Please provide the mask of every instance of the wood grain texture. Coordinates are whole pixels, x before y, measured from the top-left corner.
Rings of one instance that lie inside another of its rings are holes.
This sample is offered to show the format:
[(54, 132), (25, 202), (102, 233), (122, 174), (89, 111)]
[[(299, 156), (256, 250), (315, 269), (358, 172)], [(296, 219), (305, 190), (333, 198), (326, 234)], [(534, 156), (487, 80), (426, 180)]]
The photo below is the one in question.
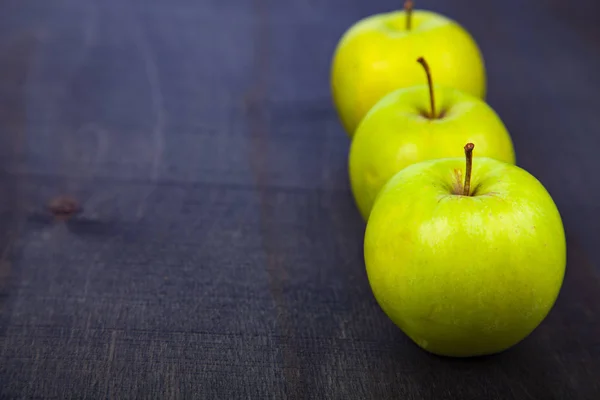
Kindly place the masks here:
[[(579, 1), (576, 7), (557, 1), (474, 2), (465, 0), (417, 2), (416, 7), (436, 10), (457, 19), (475, 36), (485, 56), (489, 83), (488, 99), (512, 133), (519, 164), (535, 175), (551, 192), (563, 216), (568, 238), (568, 263), (564, 286), (555, 308), (541, 326), (521, 344), (500, 355), (472, 360), (449, 360), (429, 355), (414, 346), (384, 315), (373, 299), (364, 270), (362, 247), (364, 225), (350, 195), (347, 174), (348, 141), (332, 108), (329, 91), (329, 63), (338, 38), (357, 19), (402, 5), (398, 1), (234, 0), (57, 0), (50, 2), (22, 0), (0, 3), (0, 398), (337, 399), (597, 399), (600, 389), (600, 260), (595, 250), (600, 242), (600, 181), (593, 174), (600, 169), (600, 119), (597, 89), (600, 85), (600, 27), (594, 22), (600, 6), (590, 0)], [(70, 218), (56, 219), (47, 205), (63, 195), (75, 199), (80, 207)]]

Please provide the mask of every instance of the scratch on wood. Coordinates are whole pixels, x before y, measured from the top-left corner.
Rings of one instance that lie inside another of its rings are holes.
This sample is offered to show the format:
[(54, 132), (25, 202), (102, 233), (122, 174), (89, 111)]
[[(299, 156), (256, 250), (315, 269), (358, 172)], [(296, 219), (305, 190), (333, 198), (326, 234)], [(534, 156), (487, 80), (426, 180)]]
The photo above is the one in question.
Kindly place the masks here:
[(109, 346), (107, 358), (106, 386), (105, 391), (107, 396), (110, 397), (111, 388), (110, 384), (111, 380), (112, 365), (114, 361), (116, 342), (117, 330), (112, 330), (111, 336), (111, 340)]
[(286, 383), (286, 394), (295, 397), (302, 398), (306, 388), (300, 378), (301, 363), (298, 357), (298, 351), (294, 345), (293, 324), (284, 291), (284, 283), (287, 279), (283, 252), (277, 243), (278, 233), (274, 231), (272, 223), (273, 206), (265, 189), (269, 183), (268, 171), (266, 171), (266, 161), (268, 154), (269, 125), (266, 104), (267, 89), (270, 63), (269, 54), (268, 7), (264, 0), (255, 0), (256, 31), (254, 31), (256, 72), (256, 82), (247, 93), (245, 99), (246, 112), (251, 136), (250, 163), (259, 193), (260, 199), (260, 213), (262, 244), (266, 258), (265, 268), (268, 276), (270, 292), (276, 307), (276, 317), (281, 333), (284, 378)]

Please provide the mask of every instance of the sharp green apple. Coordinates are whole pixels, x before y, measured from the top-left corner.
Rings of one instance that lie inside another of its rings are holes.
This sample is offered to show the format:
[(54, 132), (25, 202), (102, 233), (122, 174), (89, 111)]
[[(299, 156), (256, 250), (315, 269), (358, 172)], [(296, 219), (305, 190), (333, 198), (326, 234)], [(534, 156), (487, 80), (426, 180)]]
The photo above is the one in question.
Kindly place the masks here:
[(478, 146), (478, 156), (489, 157), (514, 164), (516, 160), (512, 139), (503, 122), (494, 110), (484, 100), (455, 88), (433, 84), (432, 75), (435, 73), (424, 58), (419, 58), (414, 64), (422, 64), (428, 83), (395, 90), (382, 98), (367, 114), (360, 124), (350, 145), (349, 160), (349, 174), (352, 191), (358, 208), (364, 219), (368, 219), (371, 207), (380, 188), (396, 173), (410, 164), (430, 159), (462, 156), (461, 150), (465, 142), (476, 142)]
[(554, 306), (563, 282), (566, 265), (566, 241), (560, 214), (551, 196), (536, 178), (520, 167), (487, 157), (472, 158), (473, 144), (464, 147), (468, 159), (457, 157), (424, 161), (405, 168), (388, 181), (378, 196), (367, 224), (364, 242), (364, 255), (368, 279), (375, 298), (387, 316), (413, 341), (424, 350), (441, 356), (466, 357), (499, 353), (517, 344), (537, 328)]
[(424, 56), (436, 72), (436, 79), (439, 84), (456, 88), (477, 97), (485, 98), (486, 90), (486, 72), (483, 58), (477, 44), (470, 34), (454, 20), (434, 12), (425, 10), (413, 10), (411, 5), (404, 10), (377, 14), (369, 16), (357, 22), (342, 35), (333, 54), (330, 73), (332, 98), (341, 121), (348, 135), (352, 138), (358, 124), (375, 103), (392, 90), (417, 84), (422, 81), (422, 72), (414, 62), (417, 57)]

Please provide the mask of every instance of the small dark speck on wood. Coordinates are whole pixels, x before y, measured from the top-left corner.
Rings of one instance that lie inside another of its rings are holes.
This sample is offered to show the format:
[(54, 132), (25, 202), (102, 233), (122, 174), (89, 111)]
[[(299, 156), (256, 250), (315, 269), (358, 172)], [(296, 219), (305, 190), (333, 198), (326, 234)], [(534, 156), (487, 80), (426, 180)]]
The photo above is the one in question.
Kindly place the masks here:
[(76, 214), (81, 212), (82, 208), (76, 200), (71, 197), (67, 196), (60, 196), (55, 198), (49, 203), (48, 208), (51, 213), (58, 219), (67, 219)]

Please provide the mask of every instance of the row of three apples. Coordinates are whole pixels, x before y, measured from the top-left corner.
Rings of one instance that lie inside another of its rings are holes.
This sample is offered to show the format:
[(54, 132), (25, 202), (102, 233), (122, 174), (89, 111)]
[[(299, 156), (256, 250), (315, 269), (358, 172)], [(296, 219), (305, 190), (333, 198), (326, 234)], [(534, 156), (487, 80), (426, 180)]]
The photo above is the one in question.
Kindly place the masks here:
[(485, 101), (486, 75), (482, 56), (473, 38), (456, 22), (437, 13), (412, 10), (412, 2), (407, 2), (403, 11), (375, 15), (359, 21), (342, 37), (333, 59), (332, 72), (333, 97), (342, 122), (352, 140), (349, 159), (350, 180), (357, 205), (367, 224), (364, 247), (368, 277), (376, 299), (389, 317), (419, 346), (436, 354), (462, 356), (488, 354), (505, 350), (522, 340), (538, 326), (553, 306), (562, 284), (566, 261), (566, 245), (561, 217), (551, 196), (536, 178), (516, 165), (512, 140), (500, 118)]

